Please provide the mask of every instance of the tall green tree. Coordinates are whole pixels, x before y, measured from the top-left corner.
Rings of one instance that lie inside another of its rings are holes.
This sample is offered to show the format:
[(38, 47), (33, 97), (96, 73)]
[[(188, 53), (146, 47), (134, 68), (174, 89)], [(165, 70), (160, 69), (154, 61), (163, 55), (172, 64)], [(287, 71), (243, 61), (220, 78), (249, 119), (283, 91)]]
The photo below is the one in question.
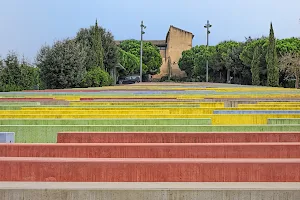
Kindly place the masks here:
[(253, 39), (249, 37), (246, 41), (244, 45), (243, 49), (240, 55), (240, 58), (245, 66), (246, 69), (248, 69), (250, 70), (246, 73), (249, 75), (250, 81), (248, 84), (251, 84), (251, 71), (250, 71), (252, 64), (253, 59), (255, 50), (257, 48), (259, 48), (261, 56), (260, 57), (260, 65), (259, 63), (260, 69), (260, 84), (263, 85), (267, 85), (267, 70), (266, 57), (268, 45), (268, 38), (263, 37), (261, 38)]
[(291, 38), (287, 38), (279, 40), (276, 41), (276, 47), (278, 56), (283, 56), (288, 53), (292, 53), (292, 52), (296, 53), (300, 52), (300, 38), (297, 38), (293, 37)]
[(75, 39), (76, 43), (80, 44), (82, 49), (86, 54), (87, 55), (85, 61), (84, 61), (86, 69), (89, 70), (95, 67), (94, 58), (95, 53), (94, 48), (95, 29), (96, 30), (98, 30), (97, 35), (99, 32), (102, 42), (103, 52), (103, 62), (105, 70), (109, 72), (110, 70), (114, 68), (119, 61), (118, 60), (118, 48), (115, 42), (114, 37), (111, 32), (107, 31), (107, 30), (100, 26), (99, 25), (96, 29), (94, 25), (89, 28), (83, 28), (79, 30), (77, 34)]
[(20, 86), (21, 86), (23, 90), (36, 89), (38, 89), (40, 84), (39, 73), (39, 68), (35, 67), (31, 65), (27, 62), (26, 62), (24, 58), (23, 58), (20, 64), (21, 76), (22, 76)]
[(84, 62), (86, 54), (79, 45), (74, 40), (66, 39), (67, 40), (59, 41), (55, 42), (53, 46), (46, 46), (42, 47), (37, 57), (37, 65), (40, 70), (40, 76), (42, 80), (45, 84), (46, 88), (53, 89), (57, 89), (77, 87), (81, 86), (84, 77), (86, 73), (86, 69), (84, 65)]
[(3, 61), (0, 55), (0, 72), (2, 70), (4, 66), (3, 65)]
[(183, 71), (185, 71), (188, 78), (191, 78), (194, 74), (194, 70), (195, 66), (194, 62), (195, 54), (193, 50), (194, 49), (190, 49), (182, 52), (182, 56), (179, 60), (179, 64), (178, 62), (179, 68)]
[[(127, 70), (125, 71), (126, 75), (128, 75), (138, 73), (139, 73), (140, 63), (139, 58), (134, 55), (119, 48), (119, 58), (120, 64)], [(145, 64), (143, 67), (143, 71), (145, 72), (146, 71)]]
[(3, 80), (5, 84), (19, 86), (21, 83), (22, 76), (18, 57), (16, 53), (14, 52), (10, 52), (4, 61), (6, 66), (4, 70), (2, 80)]
[(205, 45), (200, 45), (202, 46), (198, 46), (193, 49), (195, 54), (194, 63), (194, 72), (195, 76), (199, 78), (200, 81), (206, 81), (206, 63), (208, 59), (209, 65), (209, 79), (210, 81), (214, 79), (212, 79), (213, 74), (211, 74), (212, 69), (214, 69), (215, 63), (216, 52), (216, 48), (212, 46), (211, 45), (208, 49)]
[(209, 72), (211, 72), (213, 67), (215, 58), (214, 57), (216, 53), (215, 47), (213, 46), (212, 46), (207, 49), (206, 45), (202, 45), (200, 46), (196, 46), (189, 50), (183, 52), (181, 57), (179, 61), (179, 68), (184, 71), (185, 71), (188, 77), (189, 78), (196, 77), (200, 78), (201, 81), (205, 81), (206, 77), (206, 60), (208, 60), (210, 65)]
[(274, 34), (273, 26), (271, 22), (270, 29), (270, 31), (268, 47), (266, 59), (267, 65), (267, 78), (268, 86), (276, 87), (279, 86), (279, 69), (277, 53), (276, 48), (276, 40)]
[(4, 64), (0, 62), (1, 67), (0, 74), (0, 91), (18, 91), (22, 90), (35, 89), (39, 84), (39, 72), (37, 68), (31, 65), (27, 62), (26, 63), (24, 57), (21, 62), (21, 64), (18, 57), (16, 53), (14, 52), (10, 52), (7, 56), (5, 60), (5, 66)]
[(226, 41), (219, 43), (216, 47), (217, 54), (216, 55), (216, 64), (214, 70), (218, 72), (219, 72), (219, 81), (222, 82), (230, 82), (230, 74), (232, 70), (232, 65), (226, 61), (230, 61), (228, 58), (230, 53), (233, 48), (239, 46), (239, 43), (234, 41)]
[(244, 76), (243, 70), (247, 70), (243, 64), (239, 56), (242, 51), (243, 47), (243, 43), (239, 43), (237, 44), (233, 43), (232, 42), (231, 47), (230, 46), (225, 54), (224, 52), (222, 58), (225, 65), (225, 67), (227, 70), (227, 79), (226, 77), (227, 83), (245, 83), (247, 82), (247, 78), (245, 77)]
[(99, 28), (100, 30), (101, 35), (103, 50), (103, 55), (104, 61), (103, 61), (106, 71), (109, 71), (114, 68), (119, 61), (118, 58), (118, 48), (115, 42), (113, 34), (105, 29), (101, 27)]
[[(162, 58), (161, 56), (158, 48), (149, 42), (144, 42), (143, 45), (143, 56), (142, 60), (147, 69), (147, 74), (156, 74), (160, 72), (160, 68), (162, 64)], [(123, 50), (136, 56), (136, 57), (140, 57), (140, 41), (134, 40), (126, 40), (122, 42), (121, 41), (120, 48)]]
[(261, 55), (259, 49), (259, 47), (256, 47), (254, 53), (252, 62), (251, 66), (252, 80), (252, 85), (260, 85), (260, 61)]
[(104, 69), (103, 58), (103, 49), (101, 36), (100, 29), (99, 30), (97, 19), (94, 28), (93, 39), (92, 41), (93, 49), (92, 53), (94, 54), (94, 58), (93, 60), (94, 62), (92, 66), (95, 67), (99, 67), (100, 69)]

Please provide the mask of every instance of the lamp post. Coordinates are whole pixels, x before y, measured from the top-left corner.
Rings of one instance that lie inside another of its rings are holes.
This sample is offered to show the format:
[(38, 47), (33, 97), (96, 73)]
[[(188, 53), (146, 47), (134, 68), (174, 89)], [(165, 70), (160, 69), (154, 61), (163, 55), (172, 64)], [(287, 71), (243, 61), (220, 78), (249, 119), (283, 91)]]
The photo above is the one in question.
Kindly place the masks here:
[[(209, 39), (210, 29), (212, 26), (209, 22), (209, 20), (208, 20), (206, 25), (203, 27), (207, 29), (207, 51), (209, 47)], [(209, 66), (208, 59), (207, 57), (206, 66), (206, 82), (208, 82), (208, 68)]]
[(143, 35), (145, 34), (144, 29), (146, 29), (146, 27), (143, 23), (143, 21), (141, 21), (141, 26), (140, 24), (141, 30), (141, 41), (140, 56), (140, 82), (142, 82), (142, 77), (143, 71), (142, 73), (142, 68), (143, 62), (142, 64), (143, 49)]

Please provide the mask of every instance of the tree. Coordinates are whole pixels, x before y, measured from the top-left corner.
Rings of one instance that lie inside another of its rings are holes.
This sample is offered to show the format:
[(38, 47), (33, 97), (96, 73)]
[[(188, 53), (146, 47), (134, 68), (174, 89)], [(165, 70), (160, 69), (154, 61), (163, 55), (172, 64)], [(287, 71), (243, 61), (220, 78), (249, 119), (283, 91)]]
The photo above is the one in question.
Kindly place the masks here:
[(194, 64), (194, 60), (195, 54), (193, 50), (194, 49), (190, 49), (182, 52), (182, 56), (179, 60), (178, 64), (180, 69), (183, 71), (185, 71), (188, 78), (191, 78), (193, 76), (194, 72), (194, 68), (195, 68)]
[(38, 87), (40, 83), (39, 76), (39, 69), (36, 67), (31, 66), (31, 65), (23, 60), (21, 63), (20, 67), (22, 79), (20, 80), (22, 80), (20, 85), (24, 91), (25, 90), (34, 89)]
[[(209, 62), (209, 71), (213, 71), (210, 69), (214, 69), (215, 64), (216, 52), (216, 48), (212, 46), (211, 45), (208, 49), (206, 46), (202, 45), (194, 48), (193, 50), (195, 54), (194, 63), (194, 73), (200, 80), (201, 81), (205, 81), (206, 79), (206, 65), (207, 59)], [(211, 74), (209, 80), (212, 80), (211, 76), (213, 76), (213, 74)]]
[(40, 70), (40, 76), (46, 87), (51, 89), (60, 88), (58, 89), (65, 88), (76, 87), (80, 86), (85, 75), (86, 71), (84, 64), (86, 54), (79, 45), (74, 40), (66, 39), (67, 40), (59, 41), (55, 42), (53, 46), (46, 46), (42, 47), (38, 54), (37, 59), (37, 65)]
[[(149, 42), (144, 42), (143, 45), (143, 56), (142, 60), (147, 69), (147, 74), (155, 74), (159, 73), (160, 68), (162, 64), (162, 58), (158, 49), (158, 48)], [(134, 40), (127, 40), (122, 42), (121, 41), (120, 48), (123, 50), (136, 56), (136, 57), (140, 57), (140, 41)]]
[(11, 85), (13, 85), (17, 87), (20, 85), (22, 76), (21, 75), (21, 70), (19, 64), (19, 60), (17, 54), (14, 52), (9, 52), (9, 53), (4, 61), (6, 65), (6, 66), (3, 71), (2, 82), (3, 80), (4, 84)]
[[(120, 63), (126, 70), (126, 75), (130, 74), (134, 74), (139, 72), (140, 68), (139, 70), (140, 65), (138, 57), (137, 57), (134, 55), (119, 48), (119, 59)], [(144, 65), (143, 68), (144, 66), (143, 71), (145, 71), (146, 70)]]
[[(226, 41), (219, 43), (216, 47), (216, 53), (217, 51), (216, 58), (216, 64), (214, 70), (218, 72), (219, 72), (220, 82), (224, 82), (225, 79), (229, 84), (230, 80), (230, 75), (232, 66), (229, 59), (228, 58), (230, 53), (234, 47), (238, 47), (239, 45), (239, 43), (234, 41)], [(226, 75), (226, 78), (224, 78), (224, 75)]]
[(260, 85), (260, 61), (261, 55), (259, 49), (259, 47), (256, 47), (254, 53), (252, 62), (251, 66), (252, 80), (252, 85)]
[(276, 41), (276, 47), (278, 55), (279, 56), (283, 55), (289, 52), (300, 52), (300, 38), (296, 38), (292, 37), (294, 38), (288, 38)]
[[(87, 55), (85, 61), (84, 61), (86, 69), (89, 70), (94, 67), (95, 67), (94, 60), (94, 51), (93, 47), (94, 41), (93, 39), (95, 34), (96, 33), (100, 33), (100, 37), (102, 41), (103, 52), (103, 61), (104, 67), (106, 71), (109, 71), (115, 67), (118, 62), (118, 49), (113, 36), (111, 32), (107, 31), (102, 27), (100, 26), (96, 29), (95, 30), (95, 26), (91, 26), (90, 28), (84, 28), (80, 29), (75, 38), (76, 43), (80, 44), (82, 49), (86, 54)], [(94, 31), (99, 30), (96, 32)]]
[(270, 29), (270, 33), (268, 47), (266, 59), (267, 65), (267, 78), (268, 86), (276, 87), (279, 86), (279, 73), (278, 60), (276, 48), (276, 41), (272, 24), (271, 22)]
[(196, 46), (189, 50), (183, 52), (181, 57), (179, 61), (179, 68), (184, 71), (185, 71), (188, 77), (189, 78), (194, 77), (196, 76), (201, 78), (199, 79), (205, 81), (206, 71), (206, 61), (208, 58), (209, 62), (211, 68), (214, 63), (215, 49), (215, 47), (209, 47), (209, 49), (207, 49), (207, 47), (203, 45), (199, 46)]
[[(277, 40), (276, 45), (277, 53), (279, 58), (289, 53), (300, 53), (300, 39), (298, 38), (285, 38), (287, 39)], [(286, 87), (286, 86), (290, 87), (290, 82), (292, 82), (290, 79), (291, 74), (285, 71), (287, 70), (280, 70), (280, 77), (279, 79), (280, 85)]]
[(1, 72), (4, 66), (3, 63), (3, 61), (0, 55), (0, 72)]
[(102, 42), (104, 53), (104, 66), (107, 71), (109, 71), (114, 68), (119, 61), (118, 58), (118, 48), (115, 42), (114, 37), (111, 32), (107, 31), (103, 28), (100, 27)]
[(90, 26), (92, 27), (89, 29), (80, 29), (80, 30), (77, 34), (76, 38), (75, 39), (76, 43), (79, 44), (83, 52), (85, 52), (86, 56), (84, 62), (84, 67), (85, 67), (87, 71), (95, 67), (94, 63), (95, 53), (93, 47), (94, 46), (93, 43), (94, 42), (93, 37), (94, 31), (94, 26)]
[(93, 32), (93, 41), (92, 39), (93, 50), (92, 52), (94, 55), (92, 66), (97, 67), (101, 68), (99, 69), (104, 69), (103, 58), (103, 50), (102, 43), (101, 34), (99, 29), (97, 19), (96, 21)]
[[(245, 43), (242, 51), (240, 55), (240, 58), (245, 66), (246, 69), (250, 69), (249, 70), (247, 73), (250, 77), (250, 83), (248, 84), (251, 84), (251, 71), (250, 71), (252, 64), (253, 59), (255, 50), (257, 48), (259, 48), (261, 56), (260, 55), (260, 60), (259, 64), (260, 68), (260, 84), (263, 85), (267, 85), (267, 69), (266, 58), (268, 43), (268, 39), (264, 37), (256, 39), (253, 39), (249, 37)], [(245, 72), (244, 70), (243, 73)]]
[(288, 53), (282, 56), (280, 60), (280, 62), (281, 70), (286, 72), (290, 77), (287, 78), (291, 78), (291, 77), (296, 79), (295, 84), (295, 88), (299, 88), (300, 67), (300, 53), (296, 53), (298, 52), (294, 53)]
[(39, 82), (38, 69), (35, 67), (26, 62), (24, 58), (20, 64), (19, 59), (15, 52), (10, 52), (7, 56), (5, 60), (5, 64), (4, 66), (2, 62), (0, 62), (1, 67), (0, 74), (0, 83), (1, 81), (0, 91), (17, 91), (24, 90), (33, 89), (37, 86)]
[(240, 58), (240, 55), (243, 49), (243, 43), (231, 43), (231, 46), (228, 48), (226, 53), (223, 53), (222, 58), (225, 65), (225, 67), (227, 70), (227, 79), (226, 77), (227, 83), (233, 83), (231, 82), (238, 83), (245, 83), (247, 82), (247, 78), (245, 77), (243, 77), (243, 70), (247, 70), (243, 64)]

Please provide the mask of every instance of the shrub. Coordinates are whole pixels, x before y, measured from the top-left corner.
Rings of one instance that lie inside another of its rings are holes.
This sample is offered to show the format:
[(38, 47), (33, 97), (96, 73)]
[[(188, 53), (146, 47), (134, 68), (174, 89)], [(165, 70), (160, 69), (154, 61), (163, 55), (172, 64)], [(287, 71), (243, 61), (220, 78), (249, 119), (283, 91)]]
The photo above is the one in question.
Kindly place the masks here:
[(97, 67), (93, 68), (89, 71), (86, 74), (83, 80), (83, 87), (97, 87), (108, 86), (112, 84), (112, 79), (109, 74), (105, 71), (99, 68), (100, 67)]

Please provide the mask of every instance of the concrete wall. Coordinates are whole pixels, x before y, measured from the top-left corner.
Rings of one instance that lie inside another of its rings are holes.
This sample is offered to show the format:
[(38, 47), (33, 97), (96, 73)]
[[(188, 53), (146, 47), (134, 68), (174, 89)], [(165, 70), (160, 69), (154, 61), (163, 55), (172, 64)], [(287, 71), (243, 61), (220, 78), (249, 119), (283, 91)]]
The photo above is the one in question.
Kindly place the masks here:
[(103, 200), (157, 200), (225, 200), (300, 200), (300, 191), (246, 191), (248, 190), (240, 191), (172, 191), (146, 191), (148, 190), (142, 191), (131, 190), (127, 191), (109, 190), (105, 191), (81, 190), (70, 191), (64, 190), (5, 190), (0, 192), (0, 200)]
[[(139, 185), (133, 188), (131, 183), (125, 183), (128, 187), (118, 188), (117, 183), (115, 187), (110, 183), (83, 184), (81, 183), (66, 183), (68, 187), (62, 186), (58, 183), (49, 183), (52, 187), (46, 186), (42, 183), (17, 183), (18, 185), (13, 186), (7, 183), (2, 183), (6, 186), (0, 188), (0, 200), (83, 200), (155, 200), (225, 200), (299, 200), (300, 198), (299, 183), (254, 183), (243, 183), (238, 185), (234, 183), (222, 183), (224, 184), (216, 183), (214, 185), (207, 183), (166, 183), (169, 185), (155, 184), (151, 187), (144, 187), (144, 185), (149, 183), (136, 183)], [(32, 186), (32, 184), (38, 184), (40, 188)], [(104, 184), (106, 186), (99, 190)], [(71, 187), (75, 184), (78, 186)]]

